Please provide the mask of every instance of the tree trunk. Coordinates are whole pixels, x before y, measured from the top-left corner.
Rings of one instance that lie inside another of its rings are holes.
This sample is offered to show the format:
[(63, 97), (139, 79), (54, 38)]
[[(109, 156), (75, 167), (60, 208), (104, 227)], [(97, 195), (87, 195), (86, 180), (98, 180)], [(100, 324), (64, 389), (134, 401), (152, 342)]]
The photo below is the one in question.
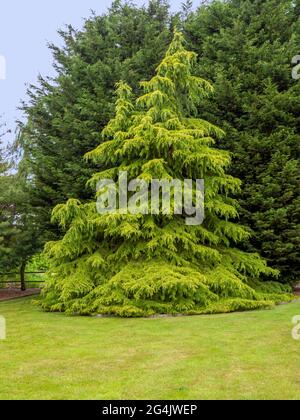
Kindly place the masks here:
[(20, 276), (21, 286), (21, 290), (24, 291), (26, 290), (25, 277), (26, 261), (23, 261), (20, 268)]

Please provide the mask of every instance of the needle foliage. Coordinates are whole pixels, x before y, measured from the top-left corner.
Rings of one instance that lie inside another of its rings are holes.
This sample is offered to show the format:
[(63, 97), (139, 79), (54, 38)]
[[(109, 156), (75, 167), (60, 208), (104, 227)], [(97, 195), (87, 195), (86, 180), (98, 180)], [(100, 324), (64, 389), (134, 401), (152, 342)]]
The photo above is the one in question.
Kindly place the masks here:
[(177, 215), (174, 208), (168, 216), (161, 209), (159, 214), (124, 214), (122, 207), (112, 213), (98, 214), (95, 202), (85, 203), (72, 199), (65, 204), (57, 206), (53, 213), (53, 221), (59, 223), (65, 234), (61, 241), (47, 243), (46, 252), (52, 263), (41, 304), (44, 309), (52, 311), (61, 311), (71, 314), (108, 314), (128, 317), (161, 314), (191, 314), (225, 312), (263, 308), (290, 298), (282, 286), (262, 287), (260, 276), (277, 276), (277, 271), (269, 268), (264, 260), (257, 254), (249, 254), (237, 249), (235, 245), (249, 238), (249, 231), (237, 223), (238, 203), (229, 196), (239, 191), (241, 181), (227, 174), (231, 159), (229, 152), (214, 147), (215, 141), (221, 139), (224, 134), (219, 128), (200, 118), (196, 112), (197, 106), (201, 100), (212, 93), (212, 86), (206, 81), (193, 75), (193, 68), (197, 58), (196, 54), (185, 49), (183, 35), (177, 30), (164, 58), (158, 67), (155, 76), (149, 81), (142, 83), (144, 94), (135, 100), (129, 86), (122, 82), (118, 84), (117, 93), (116, 114), (103, 131), (103, 140), (98, 147), (85, 156), (101, 169), (93, 175), (89, 184), (95, 187), (99, 180), (109, 178), (118, 183), (120, 171), (127, 171), (129, 181), (136, 178), (148, 181), (155, 179), (205, 179), (205, 222), (198, 226), (186, 226), (184, 215)]

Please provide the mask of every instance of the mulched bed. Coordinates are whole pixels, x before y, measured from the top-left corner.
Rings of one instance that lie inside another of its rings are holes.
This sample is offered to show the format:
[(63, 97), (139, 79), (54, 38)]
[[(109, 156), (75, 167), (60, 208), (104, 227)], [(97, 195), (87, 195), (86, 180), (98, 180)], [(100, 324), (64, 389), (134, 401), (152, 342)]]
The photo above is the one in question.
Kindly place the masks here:
[(0, 301), (4, 301), (14, 299), (21, 298), (29, 296), (36, 295), (40, 293), (40, 289), (27, 289), (26, 291), (22, 291), (19, 289), (0, 289)]
[(297, 284), (294, 288), (294, 294), (300, 296), (300, 283), (298, 286)]

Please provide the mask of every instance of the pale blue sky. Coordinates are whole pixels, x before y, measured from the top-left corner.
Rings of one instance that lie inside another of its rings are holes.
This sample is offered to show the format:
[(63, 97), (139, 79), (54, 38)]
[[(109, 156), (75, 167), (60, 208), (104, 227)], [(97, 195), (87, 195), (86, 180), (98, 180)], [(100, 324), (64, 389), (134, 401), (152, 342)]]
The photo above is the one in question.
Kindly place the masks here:
[[(26, 84), (35, 83), (39, 73), (45, 76), (53, 74), (51, 53), (46, 46), (48, 42), (60, 43), (57, 33), (57, 29), (62, 27), (66, 24), (71, 24), (76, 28), (81, 28), (84, 17), (89, 17), (91, 8), (101, 15), (111, 4), (111, 0), (10, 0), (1, 2), (0, 13), (0, 66), (1, 64), (1, 56), (6, 58), (6, 79), (1, 81), (1, 68), (0, 72), (0, 113), (10, 129), (15, 130), (14, 120), (20, 117), (20, 113), (16, 109), (20, 103), (21, 99), (26, 99)], [(169, 0), (173, 11), (179, 10), (182, 0)], [(135, 3), (139, 5), (147, 4), (148, 0), (136, 0)], [(6, 141), (11, 141), (12, 135), (6, 135)], [(200, 1), (195, 0), (194, 4), (198, 5)]]

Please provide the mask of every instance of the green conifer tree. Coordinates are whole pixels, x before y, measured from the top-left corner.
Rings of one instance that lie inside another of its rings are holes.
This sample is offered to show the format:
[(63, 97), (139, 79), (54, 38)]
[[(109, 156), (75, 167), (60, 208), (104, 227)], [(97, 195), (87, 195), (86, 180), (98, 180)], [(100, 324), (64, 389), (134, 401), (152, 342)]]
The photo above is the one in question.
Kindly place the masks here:
[(89, 163), (83, 159), (84, 154), (96, 147), (99, 143), (99, 135), (114, 113), (114, 86), (117, 81), (126, 80), (135, 90), (140, 80), (146, 80), (153, 75), (155, 68), (163, 56), (171, 37), (169, 29), (170, 21), (167, 2), (163, 0), (150, 0), (148, 7), (137, 7), (130, 2), (114, 1), (109, 11), (101, 16), (93, 15), (86, 20), (82, 30), (76, 30), (69, 25), (65, 31), (59, 31), (62, 42), (61, 48), (50, 44), (50, 49), (54, 57), (54, 68), (57, 73), (54, 79), (40, 77), (36, 86), (30, 86), (28, 103), (24, 104), (25, 120), (18, 143), (22, 145), (22, 155), (26, 160), (32, 177), (31, 201), (39, 226), (41, 239), (45, 241), (57, 239), (62, 233), (50, 223), (51, 213), (55, 206), (72, 198), (87, 200), (93, 197), (93, 191), (85, 187), (94, 170)]
[[(10, 182), (11, 176), (8, 175), (9, 164), (7, 159), (5, 156), (5, 151), (2, 145), (1, 139), (5, 133), (0, 133), (0, 272), (4, 272), (7, 268), (11, 259), (11, 255), (12, 251), (11, 246), (11, 242), (14, 237), (15, 230), (13, 228), (11, 221), (11, 214), (14, 210), (11, 205), (8, 204), (7, 201), (8, 194), (11, 193)], [(3, 125), (0, 124), (0, 130), (2, 129)]]
[(230, 174), (242, 180), (243, 186), (238, 198), (241, 208), (240, 212), (241, 222), (253, 230), (253, 234), (248, 242), (242, 243), (242, 249), (250, 252), (257, 251), (266, 259), (271, 267), (280, 270), (280, 282), (298, 282), (300, 277), (300, 237), (299, 184), (300, 155), (299, 126), (300, 83), (292, 78), (292, 57), (299, 54), (300, 34), (300, 24), (299, 1), (285, 0), (214, 0), (207, 6), (202, 6), (190, 17), (185, 26), (190, 48), (196, 52), (201, 59), (197, 73), (213, 82), (216, 94), (200, 104), (199, 111), (203, 117), (226, 130), (226, 136), (219, 146), (234, 153), (234, 163), (230, 169)]
[[(213, 147), (216, 138), (222, 138), (223, 132), (213, 125), (195, 116), (197, 103), (212, 92), (212, 86), (203, 79), (193, 76), (193, 66), (196, 60), (196, 54), (185, 50), (182, 33), (175, 31), (174, 38), (154, 77), (150, 81), (141, 83), (145, 94), (133, 102), (131, 89), (124, 83), (118, 84), (116, 114), (103, 132), (104, 142), (86, 156), (102, 169), (91, 178), (90, 184), (94, 186), (101, 180), (108, 178), (118, 182), (120, 171), (127, 171), (129, 181), (136, 178), (148, 181), (155, 179), (205, 179), (205, 222), (198, 226), (186, 226), (184, 215), (175, 214), (175, 205), (170, 214), (164, 214), (161, 208), (159, 214), (124, 214), (122, 206), (112, 213), (99, 214), (94, 203), (82, 204), (76, 200), (69, 200), (67, 204), (56, 207), (52, 217), (67, 232), (61, 241), (48, 243), (46, 251), (52, 262), (51, 268), (41, 304), (46, 310), (85, 314), (113, 314), (121, 316), (145, 316), (159, 313), (188, 314), (223, 312), (266, 307), (290, 297), (281, 293), (269, 294), (258, 280), (260, 274), (276, 276), (277, 272), (267, 267), (266, 263), (256, 254), (248, 254), (234, 248), (234, 244), (249, 238), (249, 231), (235, 223), (238, 204), (229, 196), (240, 188), (240, 181), (226, 174), (230, 161), (230, 153)], [(272, 289), (282, 292), (281, 288), (272, 283)]]
[(30, 186), (30, 179), (27, 175), (24, 167), (19, 163), (18, 171), (15, 171), (16, 167), (14, 161), (14, 157), (9, 148), (1, 149), (1, 133), (0, 136), (0, 274), (19, 271), (21, 286), (25, 291), (25, 274), (26, 264), (35, 253), (42, 250), (42, 245), (37, 228), (36, 218), (33, 213), (28, 190)]

